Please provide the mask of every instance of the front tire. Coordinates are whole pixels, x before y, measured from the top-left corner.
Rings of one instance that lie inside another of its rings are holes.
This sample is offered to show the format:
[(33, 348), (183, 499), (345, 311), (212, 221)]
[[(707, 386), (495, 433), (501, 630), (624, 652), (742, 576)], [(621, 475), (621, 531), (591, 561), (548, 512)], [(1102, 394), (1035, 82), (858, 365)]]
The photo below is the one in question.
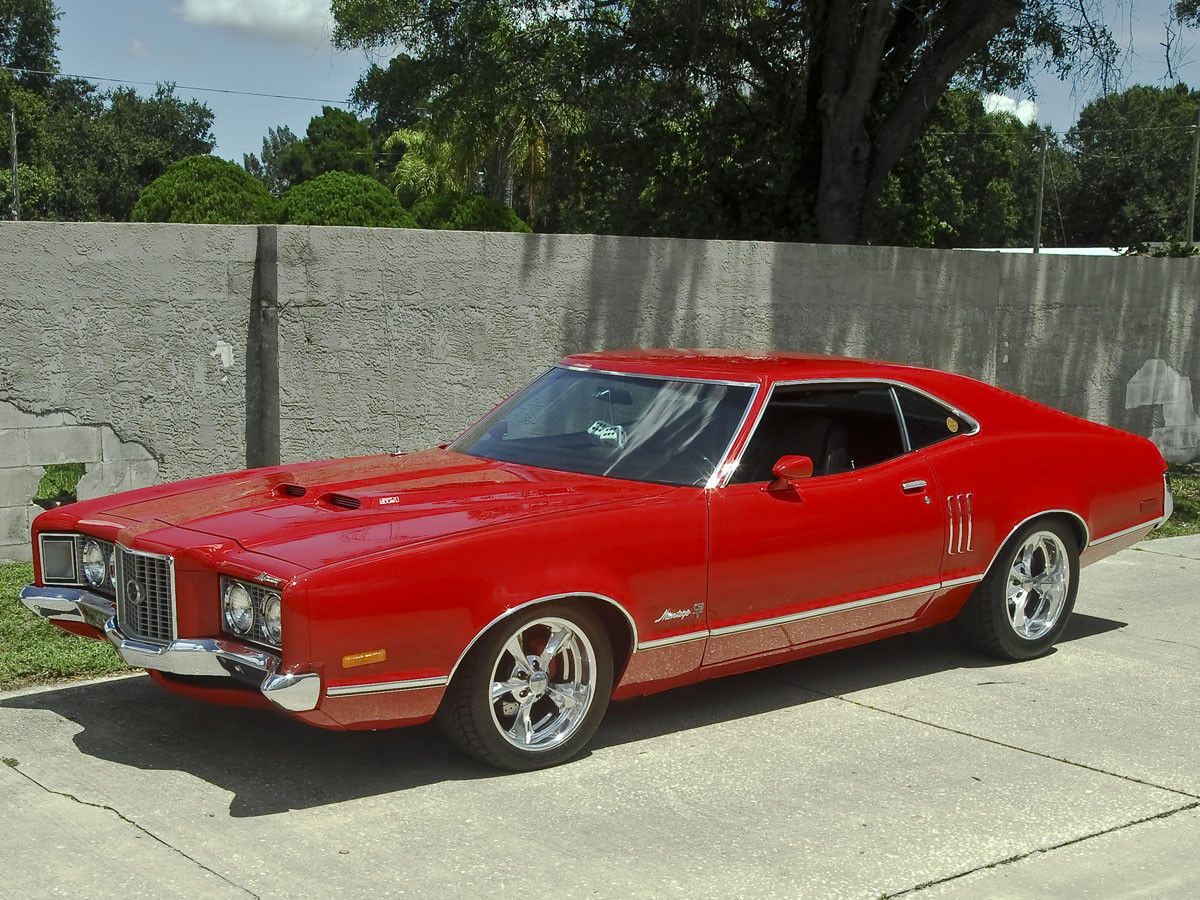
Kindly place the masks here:
[(956, 630), (971, 645), (985, 653), (1013, 660), (1025, 660), (1044, 655), (1059, 637), (1073, 609), (1078, 586), (1079, 554), (1075, 536), (1065, 524), (1057, 520), (1042, 520), (1027, 525), (1009, 540), (954, 622)]
[(436, 717), (446, 736), (467, 753), (496, 767), (521, 771), (557, 765), (577, 755), (592, 737), (606, 710), (612, 689), (613, 659), (609, 637), (598, 617), (585, 608), (557, 603), (531, 608), (496, 626), (471, 650), (452, 680)]

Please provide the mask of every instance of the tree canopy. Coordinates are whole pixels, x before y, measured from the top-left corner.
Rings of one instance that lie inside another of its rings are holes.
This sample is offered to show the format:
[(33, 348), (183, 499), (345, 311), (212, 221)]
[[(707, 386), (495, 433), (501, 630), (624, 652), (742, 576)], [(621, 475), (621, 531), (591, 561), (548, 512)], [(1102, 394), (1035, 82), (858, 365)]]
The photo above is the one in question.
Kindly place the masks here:
[(280, 179), (289, 185), (295, 186), (329, 172), (346, 172), (371, 176), (375, 171), (375, 143), (367, 126), (352, 113), (325, 105), (322, 114), (311, 119), (304, 139), (292, 142), (279, 154), (278, 169)]
[(243, 166), (251, 174), (262, 182), (272, 194), (282, 194), (289, 186), (288, 180), (283, 170), (283, 159), (291, 147), (299, 140), (287, 125), (268, 128), (268, 134), (263, 138), (261, 159), (254, 154), (243, 154)]
[(276, 202), (263, 185), (238, 165), (209, 155), (194, 155), (176, 162), (143, 190), (132, 211), (132, 221), (210, 224), (254, 224), (272, 222), (277, 218)]
[(517, 191), (546, 227), (569, 230), (858, 242), (871, 239), (890, 174), (921, 135), (952, 81), (988, 89), (1023, 84), (1034, 66), (1047, 65), (1061, 72), (1090, 68), (1106, 79), (1117, 49), (1088, 0), (1001, 0), (983, 5), (947, 0), (495, 0), (332, 0), (337, 40), (342, 46), (373, 49), (400, 44), (409, 54), (386, 69), (374, 69), (360, 82), (356, 98), (394, 122), (415, 103), (428, 111), (428, 128), (480, 168), (491, 196), (505, 199)]
[(15, 73), (16, 81), (26, 89), (43, 90), (49, 85), (51, 77), (44, 73), (57, 71), (58, 31), (57, 20), (61, 15), (51, 0), (0, 0), (0, 66), (29, 70)]
[[(190, 155), (208, 153), (213, 147), (213, 114), (207, 106), (177, 97), (173, 84), (160, 84), (151, 96), (143, 96), (128, 87), (102, 91), (86, 80), (39, 74), (57, 71), (57, 10), (49, 0), (0, 0), (0, 65), (36, 71), (12, 72), (0, 69), (0, 107), (14, 109), (17, 122), (19, 173), (23, 189), (22, 216), (66, 220), (126, 220), (144, 187), (165, 172), (172, 163)], [(0, 128), (0, 147), (7, 155), (9, 140), (8, 128)], [(11, 197), (11, 184), (4, 181), (5, 200)]]
[(1195, 123), (1200, 104), (1200, 91), (1189, 90), (1184, 84), (1166, 88), (1138, 86), (1093, 101), (1084, 108), (1068, 137), (1083, 188), (1072, 203), (1070, 217), (1078, 242), (1122, 247), (1131, 243), (1163, 241), (1184, 236), (1191, 160), (1192, 135), (1188, 126)]

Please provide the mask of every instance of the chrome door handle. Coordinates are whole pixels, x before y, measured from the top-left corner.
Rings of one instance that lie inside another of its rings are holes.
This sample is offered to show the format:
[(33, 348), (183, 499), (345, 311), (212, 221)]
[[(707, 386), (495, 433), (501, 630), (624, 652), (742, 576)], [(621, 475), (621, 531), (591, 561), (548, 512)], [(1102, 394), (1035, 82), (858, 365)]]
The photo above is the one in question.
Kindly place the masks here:
[(924, 490), (927, 486), (927, 481), (918, 479), (904, 482), (901, 486), (904, 493), (915, 493)]

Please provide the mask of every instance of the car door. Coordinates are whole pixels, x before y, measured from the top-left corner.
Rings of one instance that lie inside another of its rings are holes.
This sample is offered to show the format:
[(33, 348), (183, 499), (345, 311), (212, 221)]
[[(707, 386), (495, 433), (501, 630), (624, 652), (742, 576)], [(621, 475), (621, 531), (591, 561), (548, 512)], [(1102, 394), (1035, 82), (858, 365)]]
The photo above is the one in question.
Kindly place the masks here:
[[(710, 635), (703, 664), (717, 664), (883, 627), (913, 617), (938, 589), (944, 534), (943, 502), (928, 462), (909, 451), (890, 386), (870, 383), (776, 386), (730, 485), (709, 492), (710, 550), (708, 612)], [(809, 456), (814, 461), (814, 476), (789, 486), (772, 480), (770, 467), (788, 453)]]

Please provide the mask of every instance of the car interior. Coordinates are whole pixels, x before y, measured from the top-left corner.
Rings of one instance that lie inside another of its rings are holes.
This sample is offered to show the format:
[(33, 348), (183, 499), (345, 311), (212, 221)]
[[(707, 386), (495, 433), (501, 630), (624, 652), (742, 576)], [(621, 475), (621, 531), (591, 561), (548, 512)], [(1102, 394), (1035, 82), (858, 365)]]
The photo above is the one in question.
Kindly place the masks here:
[(776, 387), (731, 483), (751, 483), (772, 481), (772, 467), (784, 455), (803, 455), (813, 459), (813, 477), (835, 474), (865, 467), (900, 455), (903, 451), (903, 441), (889, 388), (880, 386), (823, 388), (808, 386)]

